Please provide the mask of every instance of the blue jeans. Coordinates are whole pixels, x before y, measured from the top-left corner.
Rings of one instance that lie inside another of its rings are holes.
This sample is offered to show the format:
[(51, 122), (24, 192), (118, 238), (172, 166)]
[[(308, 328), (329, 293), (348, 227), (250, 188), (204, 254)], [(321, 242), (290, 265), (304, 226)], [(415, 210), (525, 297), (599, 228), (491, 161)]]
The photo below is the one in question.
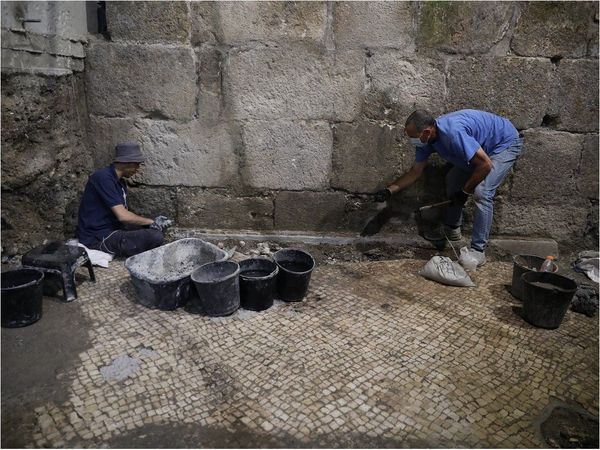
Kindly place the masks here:
[[(471, 248), (482, 252), (486, 249), (492, 225), (494, 200), (497, 189), (501, 184), (515, 162), (522, 152), (523, 139), (520, 135), (510, 146), (499, 153), (491, 156), (492, 168), (486, 177), (476, 186), (473, 197), (475, 208), (471, 241)], [(446, 176), (446, 189), (448, 196), (462, 189), (472, 172), (454, 166)], [(444, 212), (444, 224), (450, 227), (459, 227), (462, 223), (462, 205), (451, 205)]]

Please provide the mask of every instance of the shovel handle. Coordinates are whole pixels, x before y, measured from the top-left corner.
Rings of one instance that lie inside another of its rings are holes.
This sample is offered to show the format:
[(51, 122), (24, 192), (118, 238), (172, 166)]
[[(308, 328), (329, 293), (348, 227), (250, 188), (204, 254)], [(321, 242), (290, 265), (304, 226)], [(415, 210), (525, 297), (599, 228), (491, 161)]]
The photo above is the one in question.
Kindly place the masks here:
[(418, 208), (418, 211), (421, 211), (437, 207), (440, 207), (448, 205), (452, 203), (452, 200), (448, 200), (441, 202), (429, 205), (428, 205)]

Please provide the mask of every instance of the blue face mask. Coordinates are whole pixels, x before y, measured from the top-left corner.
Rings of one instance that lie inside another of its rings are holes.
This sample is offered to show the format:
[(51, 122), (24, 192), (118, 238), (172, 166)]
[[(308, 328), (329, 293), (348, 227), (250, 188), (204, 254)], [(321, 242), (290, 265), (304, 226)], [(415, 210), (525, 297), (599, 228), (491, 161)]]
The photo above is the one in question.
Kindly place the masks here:
[(419, 138), (409, 138), (410, 144), (415, 146), (418, 147), (424, 147), (429, 144), (421, 142)]

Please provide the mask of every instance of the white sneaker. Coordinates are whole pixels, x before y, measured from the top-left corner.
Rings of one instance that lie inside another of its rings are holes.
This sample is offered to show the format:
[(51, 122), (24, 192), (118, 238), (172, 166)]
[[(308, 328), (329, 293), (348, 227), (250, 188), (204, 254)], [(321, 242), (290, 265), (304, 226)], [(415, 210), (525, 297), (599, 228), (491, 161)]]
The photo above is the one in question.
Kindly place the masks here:
[(460, 256), (458, 261), (466, 270), (475, 271), (479, 267), (485, 264), (486, 258), (484, 252), (480, 252), (474, 249), (465, 246), (460, 249)]

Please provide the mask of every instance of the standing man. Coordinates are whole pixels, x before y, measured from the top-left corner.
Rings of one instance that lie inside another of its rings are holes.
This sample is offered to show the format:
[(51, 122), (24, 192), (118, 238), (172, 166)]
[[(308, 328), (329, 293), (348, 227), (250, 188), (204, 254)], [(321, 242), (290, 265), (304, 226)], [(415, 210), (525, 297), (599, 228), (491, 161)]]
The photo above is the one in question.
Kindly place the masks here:
[(508, 119), (483, 111), (467, 109), (446, 114), (435, 119), (426, 110), (415, 110), (407, 119), (405, 125), (405, 133), (416, 147), (416, 155), (415, 162), (411, 168), (386, 188), (375, 193), (375, 201), (386, 201), (389, 197), (413, 184), (422, 174), (430, 155), (435, 152), (453, 165), (446, 177), (446, 192), (453, 203), (444, 211), (443, 225), (438, 229), (424, 235), (425, 239), (433, 241), (441, 241), (447, 238), (453, 242), (461, 239), (462, 212), (464, 204), (472, 197), (475, 203), (475, 209), (469, 254), (477, 260), (479, 266), (485, 263), (485, 250), (487, 246), (493, 218), (494, 199), (496, 192), (522, 151), (523, 138)]
[(137, 143), (133, 142), (125, 142), (117, 145), (115, 149), (116, 154), (112, 164), (93, 173), (87, 182), (80, 205), (78, 217), (77, 237), (82, 244), (89, 248), (103, 251), (119, 256), (128, 257), (162, 245), (165, 231), (172, 223), (165, 216), (159, 216), (153, 220), (134, 214), (128, 210), (126, 179), (136, 174), (145, 160)]

